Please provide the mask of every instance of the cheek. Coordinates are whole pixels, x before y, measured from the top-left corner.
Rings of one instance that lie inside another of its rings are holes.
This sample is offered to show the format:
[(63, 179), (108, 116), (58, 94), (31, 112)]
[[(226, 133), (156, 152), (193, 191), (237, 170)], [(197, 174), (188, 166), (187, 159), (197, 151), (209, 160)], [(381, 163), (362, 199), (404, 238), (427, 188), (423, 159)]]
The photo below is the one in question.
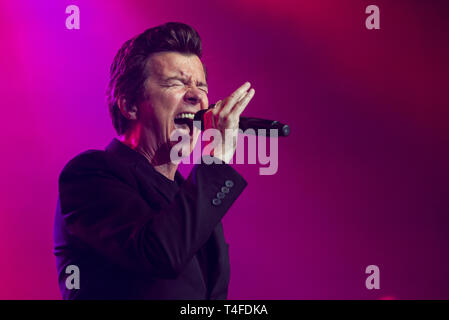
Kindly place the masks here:
[(177, 107), (182, 100), (183, 98), (183, 92), (181, 92), (181, 90), (174, 91), (176, 90), (172, 90), (172, 91), (166, 93), (160, 96), (159, 102), (159, 106), (165, 114), (173, 118), (174, 114), (174, 113), (177, 108)]
[(169, 119), (173, 120), (174, 113), (177, 103), (178, 99), (176, 95), (167, 93), (163, 94), (159, 93), (160, 94), (153, 95), (152, 99), (150, 99), (149, 104), (149, 108), (151, 108), (148, 113), (152, 116), (157, 118), (159, 120), (165, 120)]

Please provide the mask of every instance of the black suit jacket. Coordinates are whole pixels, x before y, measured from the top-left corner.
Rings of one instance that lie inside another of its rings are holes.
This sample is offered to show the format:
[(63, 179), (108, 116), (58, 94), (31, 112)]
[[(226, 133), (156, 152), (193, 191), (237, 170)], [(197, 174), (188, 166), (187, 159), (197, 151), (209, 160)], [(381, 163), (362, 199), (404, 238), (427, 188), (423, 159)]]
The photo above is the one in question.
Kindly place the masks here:
[[(73, 158), (63, 169), (59, 178), (59, 193), (54, 228), (54, 252), (56, 256), (60, 290), (64, 299), (226, 299), (230, 273), (228, 245), (225, 241), (221, 219), (246, 186), (246, 182), (231, 166), (224, 164), (196, 164), (186, 180), (176, 172), (175, 183), (158, 173), (145, 157), (114, 138), (105, 150), (88, 150)], [(76, 265), (80, 272), (80, 289), (70, 289), (66, 288), (66, 268), (70, 265)]]

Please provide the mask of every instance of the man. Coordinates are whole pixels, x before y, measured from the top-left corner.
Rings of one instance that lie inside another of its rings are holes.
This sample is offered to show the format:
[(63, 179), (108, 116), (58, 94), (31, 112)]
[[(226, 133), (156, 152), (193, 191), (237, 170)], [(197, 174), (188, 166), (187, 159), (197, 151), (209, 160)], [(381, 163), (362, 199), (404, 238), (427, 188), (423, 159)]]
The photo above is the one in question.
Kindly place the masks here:
[[(227, 145), (225, 129), (238, 129), (239, 116), (255, 94), (247, 82), (206, 113), (206, 129), (220, 130), (223, 147), (215, 149), (212, 155), (215, 162), (210, 165), (204, 163), (195, 165), (188, 178), (184, 179), (177, 170), (177, 164), (170, 160), (170, 151), (175, 143), (170, 138), (175, 131), (189, 135), (191, 152), (200, 133), (191, 123), (192, 114), (208, 107), (208, 92), (205, 70), (201, 62), (201, 41), (196, 31), (188, 25), (177, 23), (168, 23), (148, 30), (124, 43), (113, 61), (108, 94), (108, 105), (113, 124), (118, 134), (104, 150), (88, 150), (73, 158), (63, 169), (59, 178), (59, 196), (55, 220), (54, 240), (60, 290), (64, 299), (226, 299), (230, 273), (228, 247), (225, 241), (221, 219), (246, 186), (246, 182), (228, 163), (235, 151), (235, 135)], [(73, 265), (79, 273), (79, 287), (71, 285)]]

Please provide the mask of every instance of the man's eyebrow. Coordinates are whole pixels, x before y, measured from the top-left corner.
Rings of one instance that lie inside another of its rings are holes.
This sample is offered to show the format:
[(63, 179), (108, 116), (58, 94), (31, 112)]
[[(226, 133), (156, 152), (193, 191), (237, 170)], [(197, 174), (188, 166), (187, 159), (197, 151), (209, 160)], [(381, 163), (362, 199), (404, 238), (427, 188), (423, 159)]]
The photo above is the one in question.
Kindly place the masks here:
[[(178, 80), (185, 81), (183, 82), (187, 81), (187, 78), (182, 76), (173, 76), (171, 77), (163, 78), (163, 81)], [(199, 86), (209, 87), (208, 86), (208, 84), (204, 82), (200, 81), (196, 81), (196, 85)]]

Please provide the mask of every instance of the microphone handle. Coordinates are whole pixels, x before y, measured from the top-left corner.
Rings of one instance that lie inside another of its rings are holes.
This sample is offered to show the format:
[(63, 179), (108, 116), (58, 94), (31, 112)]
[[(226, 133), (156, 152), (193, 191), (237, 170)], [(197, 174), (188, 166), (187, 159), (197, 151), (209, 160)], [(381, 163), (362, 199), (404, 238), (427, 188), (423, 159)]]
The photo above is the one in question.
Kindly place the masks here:
[[(287, 137), (290, 133), (290, 127), (277, 121), (256, 118), (246, 117), (239, 117), (239, 127), (242, 131), (246, 131), (248, 129), (254, 129), (254, 135), (261, 135), (270, 136), (270, 129), (277, 130), (278, 137)], [(215, 106), (213, 103), (207, 110), (201, 110), (196, 113), (193, 120), (201, 121), (201, 130), (204, 130), (204, 124), (203, 119), (204, 113)], [(263, 131), (259, 132), (258, 129), (266, 129)], [(252, 132), (248, 131), (247, 134)]]
[[(256, 135), (263, 135), (270, 136), (270, 130), (277, 130), (277, 134), (281, 137), (287, 137), (290, 133), (290, 128), (288, 125), (280, 123), (279, 121), (262, 119), (257, 118), (245, 117), (239, 117), (239, 128), (244, 131), (248, 129), (254, 129)], [(258, 132), (259, 129), (265, 129), (265, 131)]]

